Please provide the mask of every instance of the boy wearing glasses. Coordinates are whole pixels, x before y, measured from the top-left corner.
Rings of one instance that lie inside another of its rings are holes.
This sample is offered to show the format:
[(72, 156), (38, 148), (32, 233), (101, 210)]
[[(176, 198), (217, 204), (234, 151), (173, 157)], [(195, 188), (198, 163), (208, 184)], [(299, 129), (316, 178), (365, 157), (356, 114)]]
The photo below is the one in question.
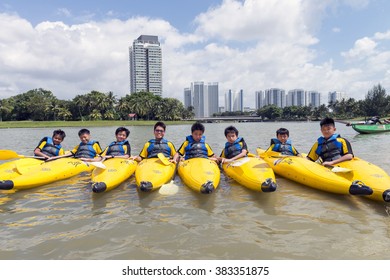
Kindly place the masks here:
[(155, 138), (150, 140), (144, 144), (144, 146), (142, 150), (135, 160), (140, 161), (146, 158), (158, 158), (157, 154), (160, 153), (164, 154), (164, 156), (168, 158), (172, 158), (176, 152), (176, 150), (172, 142), (168, 141), (164, 138), (166, 127), (165, 123), (158, 121), (154, 126), (154, 134)]

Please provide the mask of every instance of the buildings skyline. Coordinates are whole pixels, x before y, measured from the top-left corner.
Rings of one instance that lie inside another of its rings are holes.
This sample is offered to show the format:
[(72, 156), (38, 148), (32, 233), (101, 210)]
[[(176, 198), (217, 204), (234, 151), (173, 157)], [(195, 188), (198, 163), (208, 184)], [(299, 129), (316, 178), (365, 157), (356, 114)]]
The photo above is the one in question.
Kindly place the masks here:
[(218, 113), (219, 109), (219, 86), (217, 82), (210, 82), (206, 84), (202, 81), (198, 81), (196, 82), (192, 82), (190, 87), (184, 88), (184, 105), (186, 109), (192, 105), (194, 109), (195, 117), (211, 117), (214, 113)]
[[(152, 93), (159, 96), (163, 96), (162, 79), (162, 52), (158, 36), (152, 35), (140, 35), (129, 48), (130, 88), (130, 94), (143, 91)], [(224, 95), (224, 101), (225, 107), (219, 107), (220, 100), (219, 89), (218, 81), (206, 84), (202, 81), (197, 82), (192, 82), (190, 88), (184, 88), (184, 107), (193, 106), (196, 117), (208, 117), (222, 110), (230, 112), (237, 111), (244, 111), (244, 89), (234, 91), (229, 88)], [(287, 92), (283, 89), (279, 88), (271, 88), (254, 92), (255, 103), (250, 102), (249, 108), (258, 109), (268, 105), (274, 105), (281, 108), (288, 106), (302, 106), (319, 107), (321, 104), (321, 93), (312, 90), (308, 91), (301, 89), (292, 89)], [(334, 102), (347, 97), (344, 92), (335, 91), (328, 93), (328, 102)]]
[(141, 35), (136, 39), (134, 40), (132, 46), (129, 47), (129, 57), (130, 79), (130, 93), (143, 92), (150, 92), (161, 97), (163, 92), (162, 87), (162, 53), (160, 43), (158, 40), (158, 36), (150, 35)]

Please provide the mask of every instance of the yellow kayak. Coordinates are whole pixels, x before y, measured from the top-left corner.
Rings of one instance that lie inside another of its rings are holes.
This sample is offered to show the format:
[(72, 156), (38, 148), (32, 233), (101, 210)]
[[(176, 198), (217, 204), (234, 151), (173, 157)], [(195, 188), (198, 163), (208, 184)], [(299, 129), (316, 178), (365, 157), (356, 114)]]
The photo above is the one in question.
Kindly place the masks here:
[(362, 181), (366, 185), (371, 186), (369, 187), (373, 190), (373, 194), (366, 197), (371, 199), (381, 201), (390, 202), (390, 178), (388, 174), (381, 168), (371, 163), (357, 157), (354, 157), (352, 160), (339, 163), (336, 166), (352, 170), (349, 172), (336, 173), (350, 181)]
[(204, 158), (192, 158), (187, 160), (180, 162), (178, 168), (178, 173), (184, 184), (196, 191), (202, 193), (211, 193), (218, 187), (220, 179), (220, 171), (218, 166), (216, 162), (212, 160)]
[(10, 180), (21, 175), (21, 173), (18, 169), (30, 167), (43, 163), (43, 161), (38, 159), (30, 158), (24, 158), (20, 159), (6, 162), (0, 165), (0, 180)]
[(72, 158), (61, 158), (56, 160), (47, 162), (44, 163), (31, 168), (24, 174), (10, 180), (0, 181), (0, 189), (4, 189), (8, 190), (13, 189), (28, 189), (40, 186), (54, 182), (60, 180), (66, 179), (76, 175), (83, 172), (89, 172), (93, 170), (94, 166), (92, 165), (88, 165), (82, 161), (78, 159)]
[(257, 148), (257, 153), (270, 165), (275, 173), (283, 177), (307, 186), (324, 191), (339, 194), (366, 195), (368, 196), (372, 194), (373, 190), (369, 187), (358, 182), (359, 181), (353, 182), (340, 176), (336, 173), (321, 165), (302, 157), (294, 156), (284, 156), (274, 152), (271, 154), (265, 154), (263, 150)]
[(163, 164), (159, 158), (147, 158), (139, 162), (135, 172), (135, 179), (137, 187), (142, 191), (148, 192), (156, 190), (160, 188), (164, 184), (168, 183), (172, 178), (174, 174), (175, 168), (175, 164), (171, 163), (167, 165)]
[(222, 164), (222, 168), (225, 173), (229, 177), (233, 179), (243, 186), (255, 191), (266, 192), (272, 192), (276, 190), (277, 186), (274, 173), (272, 169), (263, 159), (255, 157), (245, 157), (234, 161), (227, 163)]
[(135, 171), (138, 163), (133, 160), (120, 158), (107, 159), (104, 163), (107, 169), (99, 168), (95, 168), (92, 173), (91, 179), (92, 183), (92, 191), (96, 193), (105, 192), (111, 190), (115, 188), (130, 177)]

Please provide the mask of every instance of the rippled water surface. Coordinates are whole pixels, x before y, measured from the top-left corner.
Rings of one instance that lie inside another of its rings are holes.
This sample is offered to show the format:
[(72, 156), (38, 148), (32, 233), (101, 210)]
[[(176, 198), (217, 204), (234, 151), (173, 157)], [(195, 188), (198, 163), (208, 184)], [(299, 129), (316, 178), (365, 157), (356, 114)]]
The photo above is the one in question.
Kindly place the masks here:
[[(136, 190), (134, 176), (112, 191), (95, 195), (88, 187), (89, 177), (87, 173), (76, 177), (41, 187), (23, 191), (0, 191), (0, 259), (314, 259), (389, 259), (390, 228), (389, 209), (386, 204), (358, 197), (335, 195), (308, 188), (277, 176), (278, 190), (273, 193), (259, 193), (248, 190), (222, 175), (219, 189), (212, 195), (203, 195), (195, 193), (183, 185), (177, 176), (175, 183), (179, 185), (179, 192), (171, 196), (164, 196), (158, 193), (141, 193)], [(313, 143), (320, 135), (319, 122), (292, 123), (234, 123), (248, 144), (249, 151), (254, 152), (256, 147), (266, 148), (278, 128), (285, 127), (290, 130), (290, 136), (299, 151), (307, 153)], [(386, 172), (390, 173), (390, 161), (387, 151), (382, 149), (389, 143), (390, 133), (371, 135), (359, 135), (349, 127), (337, 123), (338, 132), (351, 141), (355, 155), (382, 167)], [(0, 149), (11, 149), (28, 156), (43, 136), (51, 136), (52, 129), (0, 129)], [(206, 124), (206, 139), (216, 154), (220, 154), (225, 141), (223, 130), (229, 123)], [(130, 139), (133, 155), (138, 154), (145, 142), (153, 136), (151, 125), (130, 127), (131, 132)], [(190, 125), (168, 126), (166, 136), (178, 148), (190, 131)], [(91, 135), (104, 147), (114, 140), (115, 127), (91, 128)], [(77, 135), (79, 128), (66, 128), (67, 137), (62, 145), (68, 150), (79, 143)]]

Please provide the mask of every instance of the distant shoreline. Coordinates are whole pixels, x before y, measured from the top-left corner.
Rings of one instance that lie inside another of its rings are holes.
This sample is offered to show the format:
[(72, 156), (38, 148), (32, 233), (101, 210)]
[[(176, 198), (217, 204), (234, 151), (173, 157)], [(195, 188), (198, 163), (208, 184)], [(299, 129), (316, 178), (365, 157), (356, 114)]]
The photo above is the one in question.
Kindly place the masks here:
[[(124, 126), (152, 126), (158, 121), (154, 120), (147, 121), (143, 120), (114, 120), (110, 121), (6, 121), (0, 122), (0, 129), (15, 128), (50, 128), (73, 127), (107, 127), (111, 126), (115, 127)], [(179, 121), (163, 121), (167, 125), (172, 125), (193, 124), (196, 120), (183, 120)], [(286, 120), (265, 120), (260, 122), (303, 122), (320, 121), (318, 120), (294, 120), (288, 119)], [(337, 118), (336, 122), (347, 123), (354, 120), (338, 120)], [(208, 122), (206, 121), (202, 121), (203, 123)], [(223, 122), (228, 122), (226, 121), (220, 121)]]
[[(50, 128), (73, 127), (107, 127), (111, 126), (115, 127), (122, 126), (151, 126), (155, 124), (156, 120), (151, 121), (135, 120), (124, 120), (122, 121), (116, 120), (112, 121), (8, 121), (0, 122), (0, 129), (15, 128)], [(195, 121), (163, 121), (167, 125), (191, 124)]]

